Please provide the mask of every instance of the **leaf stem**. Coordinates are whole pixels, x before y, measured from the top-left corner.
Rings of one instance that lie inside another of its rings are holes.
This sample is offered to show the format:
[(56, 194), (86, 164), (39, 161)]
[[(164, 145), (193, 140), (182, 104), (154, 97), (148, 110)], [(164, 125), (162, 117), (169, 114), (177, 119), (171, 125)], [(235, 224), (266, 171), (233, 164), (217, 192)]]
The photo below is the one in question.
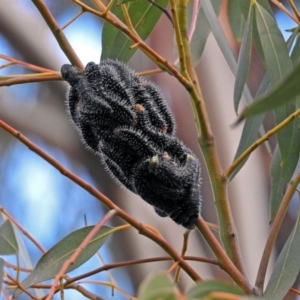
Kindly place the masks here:
[(33, 243), (42, 253), (46, 253), (46, 249), (28, 232), (11, 214), (1, 206), (0, 207), (0, 212), (6, 216), (12, 223), (14, 223), (17, 228)]
[[(196, 118), (196, 123), (199, 134), (198, 141), (203, 154), (210, 178), (213, 190), (216, 208), (217, 210), (220, 228), (220, 235), (227, 254), (243, 275), (245, 272), (241, 256), (235, 227), (232, 216), (231, 210), (228, 199), (227, 188), (227, 182), (220, 164), (216, 149), (213, 135), (211, 129), (204, 100), (195, 70), (193, 66), (189, 40), (187, 34), (187, 0), (179, 0), (177, 10), (178, 16), (178, 20), (180, 31), (181, 42), (183, 47), (181, 56), (183, 56), (184, 66), (189, 75), (192, 86), (190, 93), (192, 100), (191, 101)], [(175, 26), (176, 29), (176, 20), (174, 20)]]
[(87, 191), (92, 195), (99, 200), (110, 209), (116, 209), (118, 216), (138, 230), (139, 232), (147, 237), (156, 243), (168, 253), (172, 257), (174, 261), (178, 261), (182, 269), (195, 281), (203, 279), (199, 275), (164, 238), (158, 235), (134, 218), (128, 214), (109, 199), (94, 187), (73, 173), (62, 165), (56, 160), (51, 156), (45, 152), (35, 144), (18, 131), (13, 128), (0, 119), (0, 127), (19, 140), (31, 150), (41, 157), (50, 164), (54, 167), (63, 175), (67, 177)]
[(206, 223), (201, 216), (197, 220), (195, 224), (198, 229), (201, 233), (205, 240), (213, 251), (221, 266), (234, 281), (248, 294), (253, 294), (254, 291), (252, 286), (249, 283), (247, 279), (237, 268), (230, 259), (222, 247), (209, 228)]
[[(60, 72), (52, 72), (52, 76), (51, 74), (41, 74), (43, 73), (35, 74), (30, 74), (18, 75), (11, 78), (3, 79), (0, 80), (0, 87), (3, 86), (7, 86), (19, 84), (38, 82), (50, 81), (54, 81), (61, 80), (62, 78)], [(9, 76), (4, 76), (7, 77)]]
[(260, 294), (262, 294), (263, 290), (266, 273), (272, 250), (281, 225), (289, 204), (293, 195), (297, 189), (298, 185), (300, 181), (300, 172), (298, 172), (290, 182), (286, 192), (275, 217), (267, 240), (261, 260), (256, 280), (255, 286)]
[(273, 135), (283, 128), (288, 124), (294, 120), (299, 114), (300, 116), (300, 109), (298, 109), (284, 120), (272, 129), (270, 130), (264, 135), (247, 148), (232, 164), (228, 169), (226, 172), (225, 177), (229, 179), (230, 176), (237, 167), (260, 145), (267, 140)]
[[(145, 263), (155, 262), (162, 261), (169, 261), (172, 259), (169, 257), (166, 256), (162, 257), (158, 257), (142, 259), (139, 259), (114, 263), (104, 265), (100, 267), (86, 273), (78, 275), (78, 276), (71, 278), (65, 282), (65, 285), (69, 285), (68, 284), (85, 278), (99, 273), (105, 271), (116, 268), (133, 265)], [(219, 262), (217, 260), (205, 258), (189, 256), (183, 256), (184, 261), (185, 260), (189, 260), (207, 263), (219, 266)]]
[(32, 0), (32, 1), (39, 11), (42, 16), (46, 22), (50, 30), (51, 30), (59, 45), (68, 58), (69, 60), (72, 64), (77, 66), (78, 68), (83, 70), (84, 68), (83, 64), (81, 62), (76, 53), (67, 39), (62, 30), (57, 23), (55, 19), (44, 2), (45, 1), (39, 0)]
[[(179, 9), (177, 9), (176, 1), (174, 0), (170, 0), (171, 11), (173, 18), (175, 33), (177, 44), (178, 51), (179, 55), (179, 59), (180, 63), (181, 73), (186, 79), (190, 81), (190, 78), (187, 70), (185, 49), (183, 43), (183, 36), (185, 33), (181, 26), (180, 25), (178, 13), (179, 13)], [(177, 5), (180, 6), (180, 5), (181, 4)]]
[(110, 23), (121, 31), (131, 39), (137, 44), (141, 51), (142, 51), (156, 64), (163, 70), (171, 74), (178, 79), (178, 80), (189, 92), (191, 89), (191, 85), (190, 81), (185, 78), (172, 64), (162, 57), (155, 51), (150, 47), (140, 38), (137, 35), (130, 31), (128, 27), (113, 14), (109, 11), (106, 10), (106, 7), (101, 1), (93, 0), (94, 4), (102, 11), (105, 11), (105, 14), (90, 7), (79, 0), (71, 0), (75, 3), (80, 6), (86, 11), (95, 15), (105, 20)]
[(101, 229), (106, 223), (109, 220), (118, 212), (114, 209), (112, 209), (98, 222), (83, 240), (71, 256), (70, 258), (65, 261), (59, 271), (55, 277), (48, 295), (47, 294), (46, 300), (51, 300), (55, 292), (55, 289), (59, 282), (63, 277), (67, 271), (70, 265), (74, 264), (75, 261), (82, 252), (88, 245), (89, 243), (92, 239)]

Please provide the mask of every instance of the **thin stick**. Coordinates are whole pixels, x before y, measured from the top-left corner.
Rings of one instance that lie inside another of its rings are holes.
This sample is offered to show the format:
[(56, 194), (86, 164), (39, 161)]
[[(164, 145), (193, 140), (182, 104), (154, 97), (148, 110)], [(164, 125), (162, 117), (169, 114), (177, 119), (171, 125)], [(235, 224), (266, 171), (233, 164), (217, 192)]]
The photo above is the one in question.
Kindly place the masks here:
[(201, 216), (197, 220), (195, 224), (198, 229), (201, 233), (205, 240), (213, 251), (221, 266), (234, 281), (248, 294), (253, 294), (253, 288), (250, 284), (246, 278), (237, 268), (232, 262), (229, 258), (226, 253), (205, 222)]
[(7, 86), (19, 84), (30, 83), (41, 82), (50, 81), (54, 81), (61, 80), (62, 78), (61, 74), (58, 72), (53, 72), (51, 73), (55, 75), (40, 74), (36, 74), (28, 76), (29, 75), (19, 76), (17, 77), (0, 80), (0, 86)]
[(76, 66), (83, 71), (84, 67), (82, 63), (79, 58), (61, 29), (58, 25), (55, 19), (51, 13), (43, 0), (32, 0), (32, 1), (39, 11), (42, 16), (46, 22), (49, 28), (52, 32), (58, 43), (60, 47), (66, 55), (71, 63)]
[(13, 64), (17, 64), (23, 66), (32, 70), (33, 70), (44, 73), (48, 72), (51, 73), (55, 71), (45, 68), (35, 65), (19, 60), (3, 54), (0, 54), (0, 58), (7, 60)]
[(273, 135), (283, 128), (288, 124), (294, 120), (299, 114), (300, 116), (300, 109), (298, 109), (284, 120), (272, 129), (270, 130), (264, 135), (247, 148), (232, 164), (228, 169), (226, 172), (226, 178), (229, 178), (230, 176), (233, 172), (243, 160), (247, 158), (247, 156), (251, 154), (257, 147), (267, 140)]
[[(190, 230), (186, 230), (184, 233), (184, 238), (183, 245), (181, 253), (182, 258), (184, 256), (186, 252), (188, 247), (188, 243), (190, 232)], [(176, 270), (176, 272), (174, 278), (174, 282), (179, 282), (179, 277), (181, 268), (180, 267), (179, 265)]]
[(31, 241), (42, 253), (46, 253), (46, 249), (28, 232), (11, 214), (1, 206), (0, 205), (0, 210), (11, 222), (15, 224), (18, 229)]
[[(139, 43), (139, 48), (152, 60), (162, 68), (162, 70), (167, 70), (171, 74), (176, 77), (181, 84), (189, 91), (191, 91), (192, 85), (173, 65), (163, 58), (143, 41), (137, 36), (130, 31), (126, 25), (122, 22), (114, 15), (109, 11), (104, 15), (103, 13), (96, 10), (90, 7), (83, 3), (79, 0), (71, 0), (75, 3), (80, 6), (85, 10), (104, 19), (110, 23), (121, 31), (136, 43)], [(98, 4), (104, 11), (106, 7), (99, 1), (93, 0), (93, 2)], [(194, 93), (192, 90), (192, 96)]]
[(67, 177), (87, 191), (92, 195), (99, 200), (105, 205), (111, 209), (115, 209), (120, 217), (139, 231), (139, 232), (155, 242), (162, 248), (172, 257), (174, 261), (178, 261), (183, 270), (195, 281), (202, 280), (198, 273), (184, 260), (166, 240), (162, 237), (156, 234), (131, 216), (115, 204), (108, 198), (100, 192), (94, 187), (82, 179), (63, 166), (56, 160), (45, 152), (35, 144), (19, 132), (1, 120), (0, 121), (0, 126), (6, 131), (18, 139), (29, 148), (29, 149), (37, 154), (57, 169), (63, 175)]
[(81, 7), (81, 10), (70, 20), (64, 25), (61, 27), (61, 30), (63, 30), (67, 27), (78, 18), (84, 13), (84, 11)]
[(102, 219), (99, 223), (94, 226), (94, 227), (84, 239), (71, 256), (71, 257), (64, 262), (60, 270), (55, 277), (52, 285), (46, 300), (51, 300), (55, 292), (55, 289), (59, 282), (67, 271), (70, 265), (74, 264), (74, 263), (78, 257), (88, 245), (94, 236), (98, 233), (108, 220), (110, 220), (117, 212), (117, 211), (113, 209), (108, 212)]
[(296, 6), (297, 5), (295, 5), (293, 0), (288, 0), (289, 3), (294, 12), (295, 15), (298, 20), (299, 22), (300, 20), (300, 15), (298, 10)]
[[(73, 282), (80, 280), (93, 275), (100, 273), (100, 272), (116, 268), (133, 265), (145, 263), (155, 262), (162, 261), (167, 261), (171, 260), (171, 258), (166, 256), (164, 257), (159, 257), (143, 259), (140, 259), (128, 261), (114, 263), (105, 265), (88, 272), (72, 278), (71, 279), (66, 281), (65, 284), (66, 285)], [(213, 259), (204, 258), (192, 256), (183, 256), (183, 260), (188, 260), (206, 263), (212, 264), (218, 266), (220, 266), (218, 261)]]
[(275, 5), (290, 17), (293, 21), (299, 25), (300, 25), (300, 23), (298, 19), (285, 7), (282, 3), (277, 0), (271, 0), (271, 2)]
[(293, 195), (297, 189), (298, 185), (300, 181), (300, 172), (294, 176), (289, 185), (281, 203), (272, 225), (264, 250), (261, 260), (257, 276), (255, 285), (261, 295), (263, 290), (264, 284), (267, 268), (270, 258), (273, 247), (279, 231), (284, 217), (286, 213), (287, 209)]

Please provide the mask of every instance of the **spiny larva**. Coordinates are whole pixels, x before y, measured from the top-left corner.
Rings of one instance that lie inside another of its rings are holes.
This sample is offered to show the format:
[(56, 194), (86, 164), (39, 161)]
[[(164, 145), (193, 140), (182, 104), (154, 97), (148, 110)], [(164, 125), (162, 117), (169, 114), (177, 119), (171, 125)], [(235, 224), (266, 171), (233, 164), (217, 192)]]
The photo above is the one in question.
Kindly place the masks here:
[(152, 83), (139, 76), (125, 64), (116, 60), (106, 60), (98, 64), (89, 62), (84, 71), (67, 64), (63, 65), (61, 70), (62, 76), (71, 86), (67, 100), (67, 106), (70, 116), (87, 148), (100, 157), (112, 176), (128, 189), (137, 194), (154, 207), (156, 213), (162, 217), (168, 216), (177, 223), (189, 229), (193, 228), (201, 209), (200, 182), (200, 164), (192, 151), (176, 138), (174, 119), (160, 90)]

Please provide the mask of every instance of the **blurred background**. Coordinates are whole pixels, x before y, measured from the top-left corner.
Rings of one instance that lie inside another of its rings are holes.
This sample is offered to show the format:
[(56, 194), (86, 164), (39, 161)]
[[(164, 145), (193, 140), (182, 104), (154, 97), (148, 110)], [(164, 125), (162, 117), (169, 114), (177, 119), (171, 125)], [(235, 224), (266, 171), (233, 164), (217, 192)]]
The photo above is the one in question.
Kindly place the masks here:
[[(23, 84), (0, 88), (0, 119), (17, 129), (70, 170), (96, 187), (123, 209), (141, 222), (155, 226), (180, 253), (182, 245), (184, 229), (167, 219), (159, 218), (151, 206), (132, 193), (120, 187), (108, 176), (98, 158), (84, 148), (68, 119), (64, 103), (68, 85), (62, 81)], [(0, 128), (0, 205), (8, 211), (47, 249), (51, 248), (55, 243), (69, 233), (84, 226), (84, 215), (90, 225), (98, 222), (108, 210), (102, 204), (10, 135)], [(243, 169), (230, 184), (229, 194), (245, 264), (250, 280), (254, 281), (269, 228), (268, 201), (270, 184), (269, 169), (270, 158), (265, 148), (261, 147), (253, 153)], [(17, 0), (0, 0), (0, 53), (43, 67), (59, 71), (62, 64), (69, 63), (41, 16), (31, 1)], [(197, 71), (205, 99), (223, 168), (227, 169), (234, 157), (243, 127), (231, 128), (236, 119), (233, 107), (233, 94), (234, 78), (212, 35), (210, 35)], [(168, 74), (158, 74), (150, 77), (163, 91), (175, 116), (178, 135), (183, 142), (194, 151), (202, 162), (202, 157), (198, 146), (193, 114), (186, 91)], [(134, 228), (115, 234), (99, 251), (106, 263), (165, 255), (164, 251), (151, 241), (140, 235)], [(101, 35), (102, 21), (90, 14), (84, 14), (63, 31), (84, 65), (91, 61), (99, 63), (101, 52)], [(111, 273), (117, 284), (133, 296), (141, 282), (147, 275), (156, 270), (166, 270), (172, 265), (169, 261), (113, 269)], [(147, 42), (164, 57), (170, 61), (175, 61), (174, 52), (173, 27), (164, 14)], [(47, 0), (46, 3), (61, 26), (78, 13), (79, 8), (68, 0), (60, 1)], [(204, 163), (202, 163), (203, 183), (202, 189), (203, 217), (210, 222), (217, 222), (210, 185)], [(195, 229), (191, 234), (187, 255), (214, 257)], [(230, 280), (219, 268), (192, 261), (192, 266), (205, 278), (216, 277), (225, 280)], [(248, 84), (254, 94), (264, 74), (259, 58), (255, 54)], [(111, 296), (111, 289), (100, 284), (86, 284), (84, 286), (104, 299), (127, 299), (117, 291)], [(156, 67), (141, 52), (137, 52), (128, 64), (135, 70), (144, 71)], [(223, 1), (220, 20), (236, 56), (239, 46), (234, 41), (227, 23), (226, 12), (227, 1)], [(73, 271), (70, 275), (81, 274), (102, 265), (95, 256), (78, 270)], [(30, 260), (34, 266), (42, 254), (24, 237)], [(294, 216), (289, 215), (278, 243), (279, 251), (287, 236), (285, 230), (289, 233)], [(14, 66), (0, 70), (0, 75), (27, 73), (24, 68)], [(286, 23), (288, 19), (278, 12), (277, 16), (283, 29), (288, 29), (295, 25)], [(186, 290), (193, 282), (182, 272), (180, 284)], [(77, 292), (66, 290), (66, 299), (85, 299)], [(106, 273), (102, 272), (88, 279), (102, 281), (109, 281)], [(116, 217), (109, 224), (120, 225), (124, 222)], [(272, 126), (272, 115), (265, 125)], [(29, 299), (23, 293), (19, 299)], [(7, 61), (0, 59), (0, 66)]]

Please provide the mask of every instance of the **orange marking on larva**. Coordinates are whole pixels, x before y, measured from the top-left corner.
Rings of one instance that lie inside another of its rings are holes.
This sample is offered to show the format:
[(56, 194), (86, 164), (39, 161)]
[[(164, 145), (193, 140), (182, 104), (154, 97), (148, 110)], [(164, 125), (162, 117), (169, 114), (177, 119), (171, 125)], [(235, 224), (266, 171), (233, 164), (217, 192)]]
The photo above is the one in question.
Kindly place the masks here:
[(135, 107), (136, 110), (139, 111), (143, 111), (146, 109), (140, 104), (136, 104)]
[(146, 87), (148, 85), (147, 82), (143, 81), (145, 82), (141, 82), (140, 84), (142, 87)]
[(119, 128), (115, 128), (113, 131), (114, 134), (119, 134), (120, 133), (120, 129)]
[(167, 131), (167, 127), (165, 126), (163, 126), (162, 130), (162, 134), (163, 132), (165, 134)]

